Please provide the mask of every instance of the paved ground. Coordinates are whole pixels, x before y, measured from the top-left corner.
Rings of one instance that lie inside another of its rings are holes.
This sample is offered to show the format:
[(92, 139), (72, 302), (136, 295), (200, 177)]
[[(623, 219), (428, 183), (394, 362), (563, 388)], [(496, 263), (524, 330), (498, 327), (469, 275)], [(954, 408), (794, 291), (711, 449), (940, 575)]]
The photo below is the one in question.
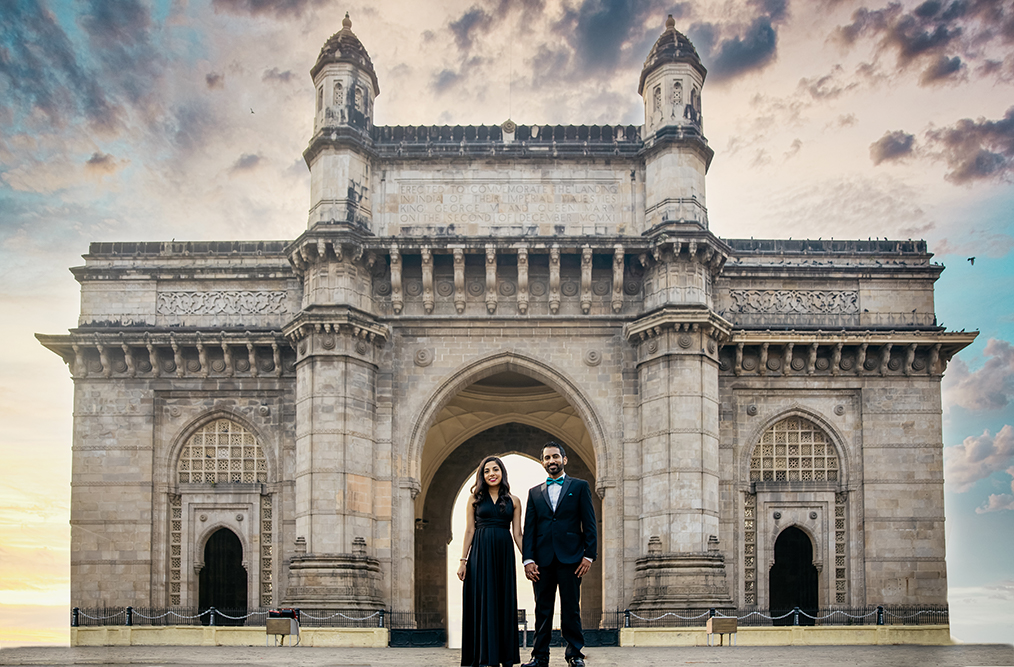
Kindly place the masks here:
[[(781, 667), (925, 667), (1014, 666), (1014, 646), (1005, 644), (985, 645), (980, 644), (939, 647), (905, 646), (650, 648), (587, 648), (589, 667), (664, 667), (678, 665), (722, 665), (735, 666), (774, 665)], [(432, 667), (458, 667), (460, 651), (443, 649), (337, 649), (298, 647), (144, 647), (34, 648), (0, 649), (0, 665), (113, 665), (241, 667), (271, 666), (350, 667), (401, 665)], [(552, 656), (551, 667), (566, 667), (561, 649)]]

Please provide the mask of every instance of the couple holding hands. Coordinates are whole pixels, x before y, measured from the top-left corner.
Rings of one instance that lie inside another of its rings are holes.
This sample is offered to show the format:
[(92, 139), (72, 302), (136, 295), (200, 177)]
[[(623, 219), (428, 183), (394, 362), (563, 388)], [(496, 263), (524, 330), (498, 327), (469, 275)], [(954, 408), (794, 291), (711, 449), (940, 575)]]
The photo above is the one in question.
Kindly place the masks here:
[(563, 446), (551, 441), (543, 447), (541, 462), (548, 474), (546, 482), (529, 489), (522, 537), (520, 499), (510, 494), (506, 468), (498, 457), (486, 457), (479, 467), (471, 493), (472, 503), (467, 515), (462, 556), (457, 575), (463, 581), (462, 666), (512, 666), (520, 661), (517, 633), (517, 600), (514, 545), (521, 551), (526, 576), (533, 584), (535, 599), (535, 633), (531, 660), (521, 667), (548, 667), (553, 614), (557, 589), (560, 595), (562, 636), (567, 643), (566, 658), (571, 667), (584, 667), (584, 644), (579, 605), (581, 577), (588, 572), (596, 556), (596, 521), (588, 482), (565, 475), (567, 459)]

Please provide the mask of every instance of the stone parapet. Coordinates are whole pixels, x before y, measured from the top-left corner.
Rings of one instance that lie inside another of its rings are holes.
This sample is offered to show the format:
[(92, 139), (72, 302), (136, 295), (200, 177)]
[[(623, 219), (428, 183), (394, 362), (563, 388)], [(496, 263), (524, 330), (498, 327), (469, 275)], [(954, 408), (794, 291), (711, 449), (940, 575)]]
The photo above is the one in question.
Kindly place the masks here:
[[(71, 627), (69, 644), (73, 647), (106, 646), (254, 646), (267, 645), (271, 637), (265, 633), (265, 627), (183, 626), (164, 626), (158, 627), (140, 626)], [(300, 628), (299, 645), (312, 647), (385, 648), (389, 643), (389, 630), (385, 628)]]
[[(892, 626), (764, 627), (740, 627), (732, 641), (738, 646), (893, 645), (924, 645), (943, 646), (955, 644), (950, 635), (949, 625), (925, 625), (921, 626)], [(670, 647), (708, 646), (707, 631), (703, 628), (621, 628), (620, 633), (620, 645), (624, 647)]]

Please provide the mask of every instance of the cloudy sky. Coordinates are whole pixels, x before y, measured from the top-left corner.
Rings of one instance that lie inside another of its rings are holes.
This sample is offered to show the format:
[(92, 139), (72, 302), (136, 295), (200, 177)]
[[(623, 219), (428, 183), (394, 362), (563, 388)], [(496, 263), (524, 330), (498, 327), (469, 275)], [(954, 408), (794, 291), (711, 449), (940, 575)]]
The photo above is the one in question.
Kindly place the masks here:
[(668, 13), (695, 44), (709, 72), (703, 97), (706, 134), (716, 154), (707, 182), (712, 230), (723, 237), (925, 238), (946, 270), (937, 285), (938, 319), (949, 328), (981, 330), (978, 342), (952, 362), (944, 382), (949, 574), (954, 635), (964, 640), (1014, 640), (1014, 310), (1014, 1), (1010, 0), (749, 0), (666, 2), (647, 0), (378, 0), (337, 3), (331, 0), (0, 0), (0, 337), (0, 476), (0, 641), (66, 641), (71, 385), (62, 362), (35, 342), (34, 332), (61, 333), (76, 324), (78, 286), (68, 271), (95, 240), (293, 239), (305, 226), (309, 177), (300, 155), (311, 133), (314, 93), (308, 70), (347, 10), (375, 64), (382, 92), (376, 103), (377, 124), (497, 124), (510, 117), (519, 123), (642, 123), (644, 109), (636, 91), (640, 68)]

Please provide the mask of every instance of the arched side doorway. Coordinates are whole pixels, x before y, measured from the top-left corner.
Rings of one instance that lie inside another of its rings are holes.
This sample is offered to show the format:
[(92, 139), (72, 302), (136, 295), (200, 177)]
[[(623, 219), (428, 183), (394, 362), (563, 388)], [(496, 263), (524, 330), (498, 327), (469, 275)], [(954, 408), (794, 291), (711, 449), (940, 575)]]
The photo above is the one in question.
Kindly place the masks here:
[[(420, 623), (445, 628), (448, 619), (447, 600), (447, 545), (452, 536), (451, 520), (454, 500), (463, 482), (471, 478), (480, 462), (488, 455), (515, 453), (539, 459), (543, 445), (550, 440), (560, 440), (559, 436), (529, 425), (513, 422), (492, 427), (468, 439), (444, 460), (433, 477), (417, 527), (415, 545), (416, 610)], [(581, 585), (582, 622), (588, 628), (597, 628), (602, 616), (602, 569), (600, 565), (592, 568)], [(576, 452), (568, 451), (567, 474), (587, 481), (594, 486), (595, 478), (588, 464)], [(602, 511), (599, 496), (593, 494), (601, 544)], [(528, 489), (514, 485), (511, 491), (526, 503)]]
[[(773, 617), (782, 616), (797, 606), (811, 616), (816, 616), (819, 605), (818, 594), (818, 574), (813, 562), (813, 546), (809, 536), (802, 530), (792, 525), (779, 534), (774, 547), (775, 561), (769, 572), (770, 610)], [(794, 620), (791, 616), (773, 621), (775, 625), (792, 625)], [(801, 625), (813, 625), (815, 620), (801, 615), (799, 621)]]
[[(243, 548), (239, 537), (228, 528), (220, 528), (209, 537), (204, 548), (204, 564), (199, 575), (199, 607), (201, 612), (211, 607), (224, 612), (230, 616), (244, 616), (247, 612), (247, 572), (243, 565)], [(243, 625), (244, 620), (229, 620), (218, 616), (215, 621), (215, 625)], [(202, 623), (208, 624), (210, 616), (203, 616)]]

